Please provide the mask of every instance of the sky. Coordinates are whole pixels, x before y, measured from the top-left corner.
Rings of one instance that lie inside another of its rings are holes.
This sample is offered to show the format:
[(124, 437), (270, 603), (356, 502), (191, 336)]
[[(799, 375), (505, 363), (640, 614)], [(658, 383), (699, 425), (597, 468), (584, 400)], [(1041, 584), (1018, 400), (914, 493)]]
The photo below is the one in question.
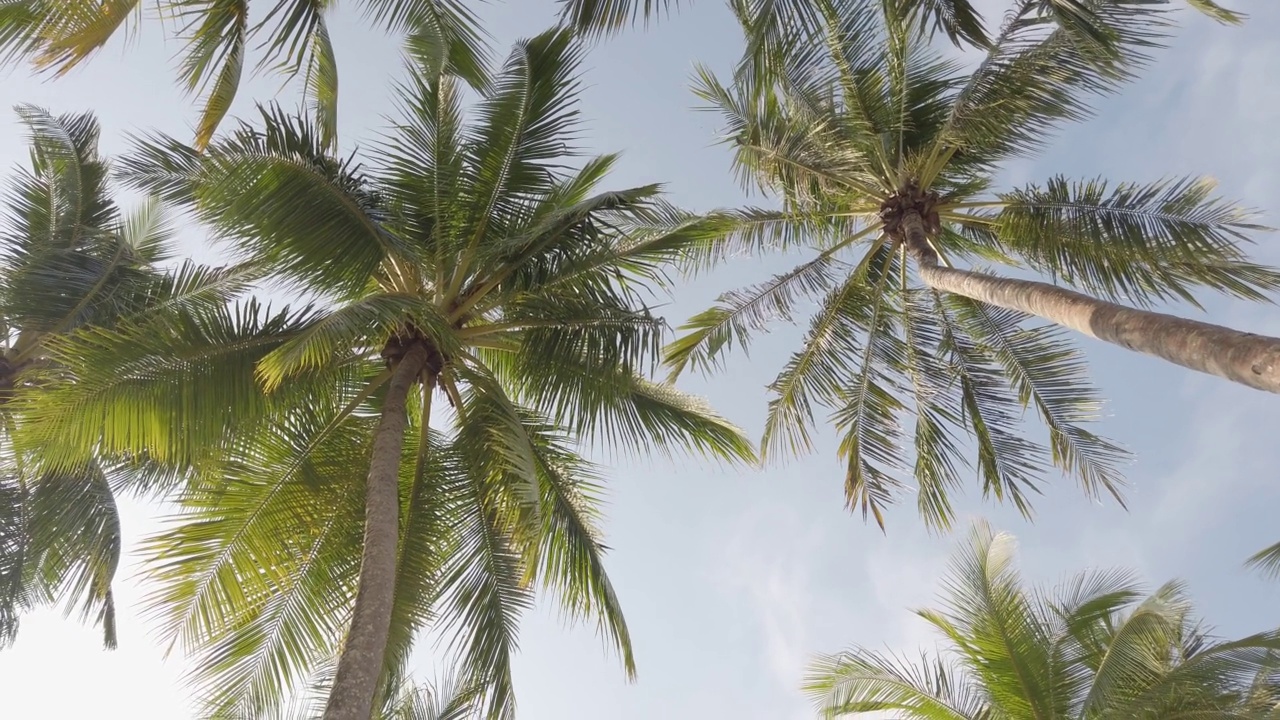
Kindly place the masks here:
[[(760, 469), (730, 469), (694, 459), (609, 459), (608, 565), (634, 637), (640, 677), (629, 684), (590, 626), (566, 627), (553, 608), (538, 608), (526, 616), (515, 677), (521, 719), (753, 718), (784, 720), (814, 716), (798, 687), (811, 655), (853, 645), (912, 652), (938, 641), (909, 611), (934, 601), (945, 562), (970, 518), (982, 517), (1019, 537), (1024, 575), (1046, 583), (1094, 566), (1135, 568), (1153, 587), (1175, 577), (1186, 580), (1204, 618), (1224, 636), (1238, 636), (1280, 624), (1280, 588), (1241, 567), (1246, 556), (1280, 539), (1276, 398), (1081, 338), (1108, 405), (1100, 430), (1135, 453), (1127, 472), (1129, 509), (1087, 499), (1070, 479), (1053, 478), (1037, 501), (1035, 524), (970, 492), (960, 503), (959, 534), (927, 533), (908, 502), (889, 511), (887, 534), (843, 508), (842, 470), (829, 433), (810, 456)], [(1223, 194), (1263, 211), (1263, 222), (1280, 226), (1280, 45), (1280, 3), (1235, 1), (1252, 19), (1242, 28), (1221, 27), (1183, 11), (1184, 29), (1144, 77), (1121, 96), (1101, 101), (1096, 119), (1067, 129), (1047, 153), (1008, 168), (1004, 182), (1020, 183), (1057, 174), (1141, 181), (1185, 173), (1215, 177)], [(736, 27), (719, 0), (699, 0), (672, 18), (594, 48), (585, 61), (582, 109), (592, 150), (623, 153), (612, 187), (665, 181), (673, 201), (696, 210), (743, 203), (713, 116), (697, 112), (688, 85), (695, 62), (725, 72), (741, 51)], [(137, 608), (147, 586), (136, 562), (128, 560), (117, 582), (120, 649), (102, 651), (99, 631), (45, 610), (25, 618), (16, 646), (0, 653), (0, 703), (6, 718), (58, 720), (102, 715), (154, 720), (192, 718), (179, 656), (166, 658)], [(20, 69), (0, 75), (0, 106), (31, 102), (59, 112), (94, 110), (102, 121), (105, 153), (126, 150), (128, 134), (154, 128), (184, 137), (193, 125), (194, 107), (176, 88), (172, 72), (177, 45), (149, 18), (131, 43), (114, 42), (89, 64), (52, 83)], [(396, 41), (367, 30), (356, 11), (339, 9), (331, 23), (340, 67), (340, 135), (346, 148), (372, 138), (391, 110), (389, 89), (400, 68)], [(800, 341), (799, 329), (783, 326), (731, 361), (724, 374), (681, 382), (754, 435), (762, 430), (767, 385)], [(707, 306), (720, 293), (776, 272), (782, 259), (742, 259), (681, 289), (663, 312), (675, 324)], [(556, 11), (551, 0), (513, 0), (477, 5), (499, 48), (550, 25)], [(1210, 298), (1206, 318), (1244, 330), (1280, 336), (1277, 308)], [(254, 99), (296, 103), (297, 88), (263, 76), (243, 91), (233, 112), (248, 117)], [(27, 158), (21, 130), (12, 113), (0, 115), (0, 170), (7, 172)], [(156, 526), (158, 508), (127, 501), (122, 508), (127, 551)], [(1259, 235), (1254, 258), (1280, 266), (1280, 235)], [(193, 256), (215, 260), (197, 227), (182, 236)], [(430, 643), (414, 654), (420, 678), (436, 673)], [(1003, 1), (981, 1), (987, 18), (999, 18)]]

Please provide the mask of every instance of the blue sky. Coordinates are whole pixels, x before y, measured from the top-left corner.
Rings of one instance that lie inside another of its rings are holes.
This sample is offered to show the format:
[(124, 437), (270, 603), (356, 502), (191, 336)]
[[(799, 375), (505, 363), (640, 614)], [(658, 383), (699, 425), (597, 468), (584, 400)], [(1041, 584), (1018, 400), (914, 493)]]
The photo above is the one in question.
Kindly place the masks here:
[[(854, 644), (909, 651), (935, 640), (907, 610), (930, 603), (954, 538), (927, 534), (908, 503), (891, 511), (887, 536), (843, 509), (842, 473), (829, 435), (814, 455), (761, 470), (732, 470), (689, 459), (612, 459), (607, 525), (611, 572), (635, 638), (640, 681), (630, 685), (589, 627), (565, 628), (553, 608), (540, 608), (526, 617), (516, 675), (521, 717), (535, 720), (605, 718), (809, 718), (797, 686), (809, 654)], [(1241, 568), (1243, 558), (1280, 537), (1274, 518), (1280, 499), (1277, 399), (1082, 339), (1108, 403), (1101, 430), (1134, 451), (1128, 513), (1111, 503), (1090, 503), (1070, 480), (1055, 480), (1038, 500), (1035, 525), (970, 493), (960, 508), (1020, 537), (1023, 570), (1032, 579), (1049, 581), (1092, 565), (1134, 567), (1153, 585), (1175, 577), (1186, 579), (1205, 617), (1225, 635), (1238, 635), (1280, 623), (1280, 589)], [(1224, 194), (1266, 211), (1265, 221), (1280, 225), (1280, 42), (1280, 4), (1240, 2), (1254, 16), (1244, 28), (1225, 28), (1181, 12), (1186, 28), (1142, 80), (1121, 97), (1101, 102), (1096, 120), (1068, 129), (1044, 156), (1009, 168), (1010, 183), (1053, 174), (1145, 181), (1176, 173), (1216, 177)], [(624, 153), (613, 187), (665, 181), (675, 201), (700, 210), (742, 202), (725, 149), (714, 145), (715, 117), (694, 111), (688, 80), (695, 61), (724, 71), (739, 53), (738, 32), (719, 0), (702, 0), (649, 31), (629, 33), (590, 52), (582, 108), (592, 149)], [(48, 611), (28, 618), (15, 647), (0, 654), (6, 717), (60, 719), (120, 713), (139, 720), (191, 718), (176, 655), (165, 662), (135, 608), (147, 585), (130, 562), (118, 584), (121, 649), (100, 651), (98, 633)], [(115, 42), (89, 65), (52, 84), (17, 70), (0, 77), (2, 105), (31, 101), (60, 112), (94, 109), (102, 120), (107, 153), (125, 149), (126, 133), (153, 128), (185, 136), (193, 118), (192, 105), (175, 90), (171, 59), (178, 47), (149, 19), (132, 45)], [(364, 30), (356, 12), (340, 10), (332, 23), (341, 71), (340, 133), (347, 147), (371, 138), (389, 109), (389, 88), (399, 68), (396, 41)], [(755, 435), (761, 429), (768, 383), (800, 339), (797, 328), (781, 327), (716, 377), (684, 383)], [(707, 305), (718, 293), (776, 271), (782, 260), (742, 260), (681, 290), (664, 312), (675, 324)], [(515, 0), (478, 6), (499, 46), (549, 26), (555, 12), (551, 0)], [(1211, 320), (1251, 331), (1280, 336), (1280, 311), (1216, 298), (1207, 304)], [(11, 113), (0, 120), (0, 168), (7, 170), (27, 158), (20, 131)], [(296, 101), (296, 89), (264, 77), (252, 83), (234, 111), (247, 113), (251, 99)], [(130, 545), (153, 527), (156, 509), (127, 503), (124, 517)], [(1255, 257), (1280, 265), (1279, 236), (1263, 235)], [(213, 259), (197, 228), (183, 235), (196, 256)], [(416, 659), (421, 676), (434, 674), (431, 644), (423, 643)], [(986, 16), (997, 19), (1005, 3), (985, 0)]]

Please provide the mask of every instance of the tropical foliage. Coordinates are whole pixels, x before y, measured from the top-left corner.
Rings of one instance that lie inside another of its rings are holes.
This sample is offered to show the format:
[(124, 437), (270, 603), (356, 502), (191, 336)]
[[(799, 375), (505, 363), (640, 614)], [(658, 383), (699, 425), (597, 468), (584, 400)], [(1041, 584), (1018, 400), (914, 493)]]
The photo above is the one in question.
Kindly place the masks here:
[(13, 641), (23, 609), (57, 602), (103, 626), (105, 645), (115, 647), (115, 612), (111, 586), (121, 555), (120, 523), (114, 493), (148, 479), (143, 465), (89, 455), (74, 463), (46, 472), (11, 443), (22, 420), (14, 397), (25, 394), (38, 402), (43, 388), (33, 377), (63, 372), (49, 350), (50, 343), (88, 326), (104, 328), (159, 312), (217, 304), (246, 285), (249, 276), (239, 270), (213, 270), (186, 263), (161, 267), (174, 255), (173, 225), (155, 202), (146, 202), (131, 214), (123, 214), (111, 197), (108, 165), (98, 152), (99, 126), (90, 114), (56, 116), (34, 106), (20, 106), (17, 111), (30, 136), (31, 166), (20, 170), (6, 188), (4, 213), (0, 221), (0, 645)]
[[(164, 0), (156, 6), (160, 17), (183, 45), (177, 80), (187, 93), (198, 96), (201, 107), (194, 144), (199, 149), (208, 144), (231, 108), (247, 69), (268, 70), (289, 78), (301, 76), (308, 105), (313, 109), (317, 131), (327, 150), (336, 149), (339, 78), (338, 62), (328, 25), (336, 4), (327, 0), (291, 0), (253, 5), (249, 0)], [(63, 76), (100, 51), (111, 39), (136, 33), (143, 12), (140, 0), (0, 0), (0, 65), (23, 61), (53, 76)], [(381, 30), (404, 37), (407, 50), (433, 64), (446, 64), (451, 71), (477, 85), (484, 82), (488, 36), (474, 11), (475, 0), (361, 0), (356, 5)], [(667, 3), (654, 0), (559, 0), (563, 20), (586, 34), (608, 34), (659, 12)], [(255, 49), (264, 51), (256, 58), (250, 57)]]
[[(1101, 400), (1086, 378), (1085, 362), (1058, 326), (1029, 324), (1027, 315), (936, 290), (921, 279), (925, 254), (947, 267), (998, 262), (1102, 297), (1145, 306), (1167, 300), (1195, 301), (1195, 291), (1206, 288), (1257, 301), (1280, 285), (1280, 273), (1248, 261), (1242, 248), (1252, 229), (1249, 213), (1214, 196), (1210, 183), (1192, 178), (1128, 184), (1057, 177), (1020, 187), (997, 189), (1000, 168), (1045, 147), (1064, 123), (1088, 118), (1092, 102), (1131, 79), (1173, 27), (1167, 2), (1050, 2), (1016, 0), (980, 63), (969, 68), (941, 54), (918, 29), (917, 16), (871, 0), (826, 0), (739, 6), (749, 51), (728, 85), (703, 69), (696, 91), (723, 120), (744, 183), (778, 197), (782, 210), (746, 209), (734, 214), (736, 229), (720, 248), (720, 254), (805, 249), (811, 258), (764, 283), (725, 294), (714, 307), (692, 318), (666, 353), (674, 373), (718, 367), (733, 347), (745, 347), (774, 320), (793, 320), (807, 301), (817, 303), (806, 337), (774, 382), (761, 449), (765, 456), (810, 450), (819, 408), (839, 432), (848, 502), (883, 525), (883, 509), (904, 493), (906, 473), (914, 478), (919, 511), (930, 525), (946, 527), (954, 517), (949, 495), (962, 484), (972, 446), (984, 494), (1012, 502), (1025, 513), (1050, 463), (1078, 478), (1088, 493), (1119, 496), (1124, 451), (1088, 429)], [(1106, 43), (1096, 42), (1065, 21), (1058, 9), (1082, 6)], [(1049, 427), (1047, 447), (1027, 438), (1021, 427), (1028, 407)], [(923, 231), (920, 243), (909, 249), (904, 226), (911, 217)]]
[(944, 607), (916, 612), (945, 638), (946, 653), (924, 656), (917, 662), (859, 648), (816, 661), (805, 686), (825, 718), (873, 713), (895, 720), (943, 720), (1121, 718), (1274, 718), (1280, 706), (1280, 633), (1269, 631), (1230, 641), (1213, 637), (1196, 617), (1181, 583), (1168, 583), (1146, 597), (1129, 573), (1113, 571), (1084, 573), (1049, 591), (1027, 589), (1014, 567), (1014, 538), (979, 525), (952, 561), (945, 583)]
[(253, 302), (165, 315), (117, 327), (83, 332), (56, 346), (55, 356), (73, 377), (24, 407), (31, 429), (24, 437), (53, 468), (74, 462), (90, 448), (114, 454), (136, 453), (193, 475), (171, 528), (148, 543), (160, 587), (150, 601), (164, 635), (194, 653), (193, 671), (211, 716), (260, 717), (305, 682), (328, 678), (358, 591), (364, 591), (373, 525), (361, 528), (375, 490), (376, 428), (403, 414), (385, 407), (408, 401), (409, 432), (395, 435), (399, 508), (391, 515), (394, 587), (380, 698), (395, 695), (414, 637), (425, 627), (452, 632), (463, 678), (483, 680), (486, 713), (508, 717), (513, 706), (510, 670), (519, 616), (542, 587), (574, 617), (592, 617), (632, 672), (631, 640), (606, 573), (597, 526), (600, 472), (579, 455), (578, 441), (598, 441), (618, 449), (676, 451), (693, 448), (727, 460), (750, 459), (753, 450), (736, 429), (672, 387), (644, 379), (658, 359), (664, 325), (644, 307), (644, 289), (672, 259), (706, 246), (715, 222), (687, 216), (662, 203), (657, 186), (598, 191), (615, 157), (575, 157), (578, 48), (567, 31), (553, 31), (517, 44), (469, 114), (461, 103), (459, 83), (439, 65), (419, 65), (399, 94), (400, 121), (363, 160), (333, 158), (314, 123), (266, 108), (258, 125), (243, 124), (200, 151), (173, 138), (153, 135), (121, 164), (127, 182), (190, 210), (244, 263), (261, 271), (283, 292), (317, 297), (315, 307), (271, 311)]

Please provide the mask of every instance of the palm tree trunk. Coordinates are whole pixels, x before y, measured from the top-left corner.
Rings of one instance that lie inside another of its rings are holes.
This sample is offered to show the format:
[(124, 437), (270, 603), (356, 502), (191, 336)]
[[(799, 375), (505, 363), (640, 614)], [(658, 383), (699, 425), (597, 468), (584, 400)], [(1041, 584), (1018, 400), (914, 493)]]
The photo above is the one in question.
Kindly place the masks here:
[(1134, 351), (1156, 356), (1183, 367), (1213, 375), (1257, 389), (1280, 394), (1280, 338), (1257, 335), (1165, 314), (1129, 308), (1045, 283), (1004, 278), (939, 266), (937, 254), (927, 242), (923, 221), (918, 213), (910, 210), (901, 218), (908, 250), (916, 260), (920, 277), (929, 287), (1007, 309), (1028, 313), (1090, 336)]
[(428, 352), (421, 345), (413, 344), (399, 361), (392, 374), (374, 437), (366, 486), (364, 539), (357, 593), (350, 627), (340, 656), (334, 681), (323, 716), (324, 720), (371, 720), (374, 698), (382, 672), (394, 601), (399, 534), (399, 469), (407, 421), (406, 406), (408, 395), (426, 365)]

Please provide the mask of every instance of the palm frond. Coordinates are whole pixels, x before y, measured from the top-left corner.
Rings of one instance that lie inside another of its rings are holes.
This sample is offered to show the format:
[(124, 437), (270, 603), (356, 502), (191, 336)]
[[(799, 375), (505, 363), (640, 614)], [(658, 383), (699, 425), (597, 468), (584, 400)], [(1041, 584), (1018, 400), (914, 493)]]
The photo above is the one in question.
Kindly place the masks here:
[(1042, 639), (1042, 629), (1035, 619), (1029, 597), (1020, 586), (1020, 579), (1014, 563), (1015, 539), (1007, 534), (996, 534), (982, 524), (977, 524), (971, 533), (966, 547), (954, 556), (944, 583), (948, 595), (945, 615), (923, 612), (924, 617), (955, 639), (964, 638), (964, 644), (959, 647), (963, 665), (983, 687), (985, 693), (1001, 711), (1007, 713), (1051, 716), (1056, 699), (1052, 692), (1052, 666)]
[[(886, 292), (891, 278), (899, 275), (896, 254), (891, 247), (882, 246), (870, 256), (863, 279), (871, 293), (871, 306), (861, 310), (860, 324), (866, 328), (867, 338), (853, 372), (851, 386), (839, 393), (839, 403), (831, 419), (842, 435), (837, 452), (846, 462), (845, 493), (850, 509), (860, 506), (864, 519), (871, 514), (883, 531), (885, 524), (882, 511), (902, 484), (892, 472), (901, 465), (902, 430), (896, 416), (905, 408), (899, 397), (896, 376), (905, 366), (908, 354), (895, 326), (899, 299)], [(845, 306), (842, 311), (849, 316), (858, 311)]]
[(957, 148), (956, 161), (982, 168), (1016, 155), (1034, 153), (1053, 137), (1053, 130), (1063, 122), (1084, 120), (1091, 114), (1089, 99), (1114, 92), (1148, 61), (1147, 52), (1168, 35), (1170, 24), (1162, 3), (1067, 0), (1045, 3), (1040, 0), (1019, 0), (1007, 15), (985, 58), (955, 97), (947, 127), (938, 136), (940, 144)]
[(285, 310), (271, 315), (253, 301), (236, 306), (161, 315), (136, 325), (114, 329), (89, 328), (67, 337), (48, 340), (46, 351), (58, 369), (38, 394), (21, 395), (13, 401), (24, 419), (17, 441), (20, 448), (38, 449), (38, 460), (52, 468), (81, 464), (89, 452), (144, 453), (161, 462), (188, 465), (216, 455), (238, 427), (250, 433), (256, 418), (266, 418), (268, 402), (255, 380), (256, 365), (265, 356), (307, 325), (307, 313)]
[(1110, 189), (1104, 180), (1073, 182), (1057, 176), (1042, 186), (1033, 185), (1000, 195), (1001, 209), (992, 219), (997, 236), (1005, 247), (1028, 261), (1038, 271), (1104, 297), (1147, 305), (1154, 300), (1180, 299), (1195, 304), (1194, 288), (1206, 287), (1249, 300), (1261, 301), (1280, 286), (1280, 272), (1249, 262), (1240, 246), (1250, 241), (1245, 232), (1261, 228), (1250, 222), (1250, 213), (1229, 202), (1212, 196), (1212, 182), (1189, 178), (1145, 184), (1120, 184)]
[(318, 406), (292, 415), (231, 448), (220, 482), (198, 486), (185, 494), (169, 529), (147, 540), (145, 551), (156, 559), (152, 569), (159, 587), (145, 600), (165, 637), (196, 657), (190, 677), (209, 716), (255, 717), (276, 706), (334, 650), (353, 599), (363, 515), (360, 465), (366, 462), (371, 421), (349, 417), (336, 431), (325, 432), (322, 442), (315, 441), (330, 420), (329, 411)]
[(406, 33), (406, 52), (426, 78), (437, 78), (446, 73), (462, 79), (476, 90), (482, 90), (488, 85), (488, 72), (489, 50), (486, 43), (488, 36), (466, 3), (450, 0), (427, 3), (399, 0), (365, 0), (365, 12), (394, 31)]
[(1118, 467), (1129, 458), (1121, 448), (1083, 428), (1081, 424), (1100, 419), (1101, 398), (1089, 382), (1083, 358), (1064, 336), (1065, 331), (1054, 326), (1021, 327), (1030, 318), (958, 297), (953, 299), (957, 319), (1004, 371), (1024, 408), (1033, 403), (1050, 432), (1053, 464), (1079, 478), (1087, 493), (1095, 497), (1105, 491), (1123, 505), (1120, 489), (1124, 483)]
[(467, 256), (476, 254), (489, 232), (503, 232), (502, 219), (519, 213), (514, 210), (523, 199), (544, 191), (552, 177), (550, 164), (558, 164), (573, 153), (577, 124), (577, 70), (582, 53), (567, 30), (551, 30), (516, 45), (477, 108), (477, 120), (468, 145), (475, 171), (472, 189), (474, 199), (468, 220), (473, 229), (459, 267), (454, 270), (453, 287), (458, 288), (465, 275), (473, 270)]
[(120, 560), (121, 548), (120, 519), (114, 496), (102, 469), (91, 463), (75, 472), (47, 473), (31, 484), (25, 526), (29, 544), (26, 552), (34, 586), (28, 590), (39, 595), (43, 602), (62, 601), (68, 614), (78, 610), (82, 621), (92, 619), (103, 627), (105, 648), (113, 649), (117, 646), (115, 611), (111, 587)]
[(708, 456), (731, 462), (752, 462), (755, 456), (754, 449), (738, 428), (714, 412), (702, 400), (681, 392), (668, 383), (652, 382), (625, 368), (603, 366), (584, 355), (561, 355), (552, 363), (527, 364), (519, 370), (521, 395), (535, 407), (545, 411), (587, 441), (598, 441), (609, 447), (641, 453), (659, 452), (670, 453), (680, 449), (693, 449)]
[(1262, 550), (1250, 557), (1246, 564), (1262, 573), (1266, 576), (1271, 578), (1280, 577), (1280, 542)]
[(670, 12), (673, 6), (678, 7), (681, 0), (557, 0), (562, 6), (561, 18), (564, 23), (585, 37), (601, 37), (613, 34), (639, 22), (643, 22), (647, 25), (653, 18)]
[(26, 588), (25, 575), (28, 564), (27, 499), (28, 494), (24, 483), (10, 466), (0, 478), (0, 649), (8, 648), (16, 638), (21, 615), (29, 600)]
[(1009, 500), (1026, 516), (1032, 511), (1027, 492), (1038, 492), (1040, 470), (1045, 464), (1045, 449), (1017, 434), (1022, 419), (1021, 404), (1011, 389), (1002, 369), (969, 335), (959, 323), (951, 306), (955, 299), (934, 294), (934, 311), (942, 326), (942, 342), (939, 348), (949, 359), (958, 376), (963, 411), (962, 418), (977, 446), (977, 465), (985, 495), (993, 496), (999, 501)]
[(774, 396), (770, 401), (761, 446), (762, 460), (785, 452), (800, 453), (812, 450), (811, 429), (814, 423), (814, 405), (830, 405), (836, 402), (849, 369), (848, 359), (860, 356), (865, 349), (861, 336), (866, 328), (858, 322), (860, 314), (850, 318), (844, 308), (869, 307), (869, 292), (862, 277), (851, 275), (841, 286), (827, 295), (811, 322), (801, 350), (793, 354), (769, 388)]
[(1219, 22), (1233, 25), (1242, 23), (1248, 17), (1242, 13), (1237, 12), (1224, 8), (1211, 0), (1186, 0), (1189, 6), (1201, 12)]
[(717, 300), (717, 305), (691, 318), (678, 329), (687, 333), (666, 347), (665, 356), (674, 379), (690, 365), (697, 369), (709, 370), (719, 367), (722, 353), (732, 351), (736, 345), (746, 352), (754, 332), (765, 330), (774, 320), (789, 321), (793, 319), (793, 309), (798, 300), (812, 297), (830, 289), (836, 278), (836, 273), (845, 268), (844, 264), (827, 254), (823, 254), (761, 284), (723, 294)]
[(636, 668), (630, 634), (617, 596), (604, 567), (605, 549), (596, 526), (599, 512), (595, 504), (599, 486), (591, 468), (561, 442), (559, 446), (543, 431), (537, 452), (538, 469), (541, 482), (543, 528), (537, 555), (540, 560), (538, 573), (541, 583), (550, 589), (569, 617), (576, 619), (594, 618), (600, 631), (611, 647), (619, 653), (628, 677), (634, 679)]
[(333, 47), (323, 15), (321, 15), (313, 30), (310, 42), (311, 46), (307, 62), (305, 79), (306, 95), (311, 103), (311, 108), (322, 144), (328, 149), (333, 150), (337, 148), (338, 96), (338, 74), (337, 63)]
[(202, 150), (207, 147), (230, 108), (238, 90), (244, 68), (249, 32), (248, 17), (249, 13), (248, 0), (188, 0), (175, 6), (179, 21), (186, 23), (180, 33), (186, 37), (179, 77), (188, 93), (204, 95), (194, 141), (195, 149)]
[[(263, 108), (263, 128), (244, 127), (236, 136), (214, 142), (206, 151), (206, 158), (189, 182), (194, 186), (194, 213), (221, 236), (235, 242), (237, 250), (260, 266), (272, 269), (282, 277), (331, 289), (334, 294), (358, 294), (385, 259), (401, 255), (405, 247), (378, 222), (378, 201), (350, 160), (342, 163), (327, 156), (322, 136), (309, 121), (284, 115), (279, 110)], [(185, 156), (170, 159), (171, 165), (182, 165)], [(159, 147), (147, 151), (163, 155)]]
[(913, 441), (915, 462), (912, 473), (917, 485), (918, 509), (926, 524), (941, 529), (949, 529), (955, 515), (948, 495), (961, 485), (960, 468), (969, 466), (955, 432), (963, 427), (964, 407), (955, 372), (940, 353), (943, 343), (944, 329), (933, 314), (928, 292), (908, 287), (903, 293), (900, 316), (906, 373), (909, 377), (910, 395), (914, 402), (915, 428)]
[(481, 709), (479, 701), (483, 688), (475, 683), (452, 675), (447, 675), (435, 683), (420, 685), (410, 682), (403, 683), (387, 708), (376, 720), (471, 720), (480, 716)]
[[(526, 514), (528, 500), (518, 491), (513, 498), (507, 483), (496, 483), (507, 472), (486, 473), (486, 466), (492, 467), (492, 459), (475, 457), (476, 452), (491, 445), (484, 441), (471, 444), (462, 437), (459, 446), (475, 468), (466, 475), (453, 518), (456, 545), (441, 573), (440, 610), (442, 622), (456, 632), (453, 646), (465, 675), (485, 684), (484, 703), (488, 717), (508, 717), (515, 710), (511, 659), (517, 647), (517, 627), (520, 616), (532, 604), (532, 594), (525, 581), (527, 569), (512, 536), (520, 528), (519, 522)], [(482, 416), (474, 402), (465, 401), (469, 420), (465, 433), (470, 434), (472, 424), (480, 424)], [(527, 476), (518, 479), (520, 486), (536, 480)]]
[(103, 47), (133, 16), (136, 23), (140, 8), (139, 0), (108, 0), (102, 3), (92, 2), (49, 3), (45, 6), (38, 52), (34, 58), (37, 68), (51, 70), (58, 76), (66, 74)]
[(978, 694), (969, 687), (961, 669), (940, 659), (921, 658), (918, 664), (912, 665), (899, 658), (879, 654), (858, 648), (832, 656), (820, 657), (811, 664), (804, 687), (823, 717), (832, 718), (847, 714), (874, 712), (892, 712), (905, 719), (918, 720), (976, 720), (984, 716), (986, 709)]

